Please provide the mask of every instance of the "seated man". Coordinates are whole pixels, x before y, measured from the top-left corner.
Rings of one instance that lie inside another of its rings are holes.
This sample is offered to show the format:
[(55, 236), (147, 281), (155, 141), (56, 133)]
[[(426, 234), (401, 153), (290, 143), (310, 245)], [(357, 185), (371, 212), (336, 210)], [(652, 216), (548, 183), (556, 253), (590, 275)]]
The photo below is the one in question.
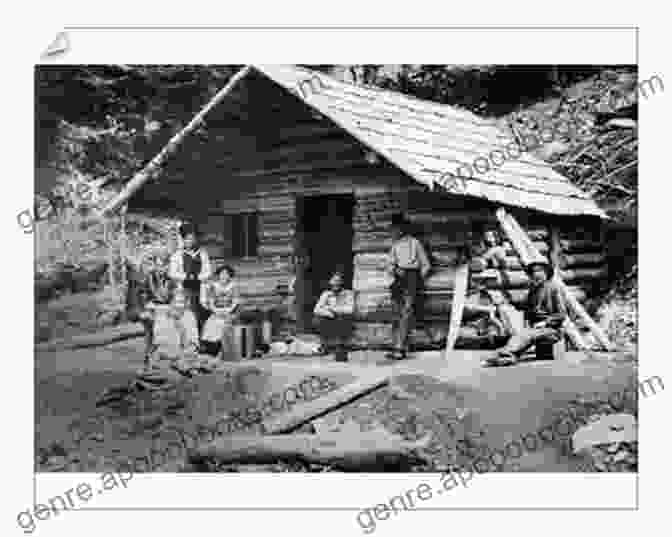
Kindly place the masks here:
[(514, 330), (513, 334), (505, 347), (499, 351), (496, 356), (486, 361), (487, 365), (511, 365), (516, 363), (521, 355), (533, 345), (542, 344), (553, 344), (559, 341), (563, 336), (562, 327), (567, 315), (567, 311), (564, 299), (557, 283), (552, 279), (553, 271), (551, 264), (538, 262), (528, 266), (527, 270), (531, 280), (529, 293), (524, 310), (525, 319), (530, 327)]
[(336, 361), (347, 361), (347, 352), (345, 347), (351, 334), (352, 326), (352, 316), (354, 312), (354, 295), (352, 291), (343, 288), (343, 275), (339, 272), (335, 272), (329, 281), (330, 289), (323, 292), (314, 308), (317, 324), (327, 348), (334, 350)]

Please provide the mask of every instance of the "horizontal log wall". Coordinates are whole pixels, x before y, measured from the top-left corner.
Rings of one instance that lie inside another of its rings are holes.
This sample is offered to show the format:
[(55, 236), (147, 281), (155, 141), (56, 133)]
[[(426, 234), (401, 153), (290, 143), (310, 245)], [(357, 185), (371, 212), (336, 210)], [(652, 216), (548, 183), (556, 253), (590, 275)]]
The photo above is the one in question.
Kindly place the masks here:
[[(206, 246), (215, 259), (216, 264), (229, 263), (236, 269), (245, 311), (275, 312), (281, 320), (276, 333), (289, 334), (294, 329), (287, 294), (290, 278), (296, 226), (296, 196), (335, 193), (354, 193), (356, 200), (353, 217), (353, 286), (357, 298), (356, 329), (353, 341), (358, 345), (386, 345), (391, 342), (391, 325), (394, 315), (389, 292), (390, 278), (385, 271), (387, 252), (392, 244), (391, 217), (401, 211), (412, 222), (431, 253), (433, 269), (426, 283), (423, 315), (414, 340), (417, 344), (428, 344), (445, 336), (453, 293), (455, 263), (459, 249), (466, 244), (469, 235), (484, 225), (495, 229), (494, 208), (478, 201), (439, 195), (418, 186), (410, 186), (393, 175), (385, 179), (354, 169), (321, 174), (285, 175), (264, 181), (250, 180), (247, 193), (241, 192), (237, 199), (222, 199), (217, 209), (210, 212), (204, 225), (206, 233)], [(606, 277), (606, 265), (599, 234), (589, 225), (576, 227), (573, 222), (560, 220), (559, 253), (561, 276), (580, 301), (594, 290), (595, 284)], [(529, 281), (511, 245), (504, 243), (508, 255), (504, 270), (472, 270), (473, 283), (483, 283), (487, 288), (506, 290), (514, 304), (521, 305), (525, 301)], [(230, 259), (230, 239), (226, 233), (226, 215), (257, 211), (259, 240), (258, 257), (240, 260)], [(550, 256), (552, 243), (551, 225), (557, 226), (557, 221), (542, 215), (522, 211), (514, 214), (542, 254)], [(467, 326), (457, 344), (462, 346), (474, 343), (474, 335)]]
[[(288, 287), (292, 276), (291, 258), (293, 254), (293, 244), (296, 219), (294, 195), (260, 192), (243, 196), (236, 200), (223, 200), (218, 208), (210, 212), (200, 225), (204, 232), (203, 242), (217, 267), (227, 263), (235, 269), (242, 300), (241, 310), (245, 315), (274, 312), (278, 317), (289, 317)], [(258, 217), (258, 256), (239, 259), (231, 258), (231, 238), (227, 228), (230, 214), (256, 213)]]
[[(494, 208), (465, 201), (459, 198), (444, 197), (428, 191), (408, 193), (388, 191), (357, 195), (354, 222), (354, 270), (353, 287), (356, 292), (357, 306), (355, 340), (358, 345), (364, 344), (367, 337), (372, 345), (389, 345), (391, 341), (391, 325), (394, 315), (389, 289), (391, 278), (385, 271), (388, 251), (393, 241), (390, 225), (392, 216), (401, 211), (414, 224), (420, 238), (430, 250), (433, 268), (426, 282), (420, 323), (414, 337), (415, 343), (420, 345), (434, 343), (444, 337), (447, 329), (455, 276), (455, 262), (458, 257), (460, 247), (465, 245), (469, 235), (483, 226), (495, 228)], [(560, 274), (578, 300), (584, 300), (596, 282), (606, 277), (607, 272), (598, 232), (589, 227), (577, 231), (565, 222), (566, 232), (561, 233)], [(511, 244), (504, 243), (507, 253), (506, 267), (502, 270), (472, 268), (472, 282), (482, 284), (487, 288), (505, 290), (513, 303), (520, 307), (526, 299), (529, 280)], [(516, 216), (542, 254), (551, 256), (551, 225), (554, 221), (546, 216), (519, 211)], [(477, 338), (470, 327), (464, 327), (458, 340), (458, 346), (473, 345)]]

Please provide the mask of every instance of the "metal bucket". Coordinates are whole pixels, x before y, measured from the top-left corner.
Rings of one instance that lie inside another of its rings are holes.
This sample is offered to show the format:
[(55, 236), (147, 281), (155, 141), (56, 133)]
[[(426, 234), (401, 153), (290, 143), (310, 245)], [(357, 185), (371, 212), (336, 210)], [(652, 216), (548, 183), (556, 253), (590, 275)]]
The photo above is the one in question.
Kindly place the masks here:
[(271, 320), (263, 320), (261, 326), (261, 341), (266, 344), (270, 345), (272, 343), (273, 331), (273, 326)]
[(258, 326), (251, 324), (239, 324), (233, 326), (234, 332), (234, 345), (237, 357), (242, 358), (252, 358), (257, 345), (258, 337)]

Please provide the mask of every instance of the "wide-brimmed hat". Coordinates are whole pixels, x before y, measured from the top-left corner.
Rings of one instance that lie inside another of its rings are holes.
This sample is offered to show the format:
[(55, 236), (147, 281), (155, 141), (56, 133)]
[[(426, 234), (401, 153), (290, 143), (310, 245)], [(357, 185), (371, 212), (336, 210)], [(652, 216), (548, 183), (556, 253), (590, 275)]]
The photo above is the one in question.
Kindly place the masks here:
[(332, 274), (332, 275), (329, 280), (329, 285), (333, 284), (336, 279), (340, 279), (342, 284), (344, 280), (344, 276), (342, 272), (341, 271), (337, 271)]

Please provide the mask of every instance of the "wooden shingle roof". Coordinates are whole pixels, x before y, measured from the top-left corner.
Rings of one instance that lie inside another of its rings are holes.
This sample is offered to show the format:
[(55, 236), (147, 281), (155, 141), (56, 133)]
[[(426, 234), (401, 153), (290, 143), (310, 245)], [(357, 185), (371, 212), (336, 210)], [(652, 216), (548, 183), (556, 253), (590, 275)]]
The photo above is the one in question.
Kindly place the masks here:
[[(351, 85), (315, 71), (284, 65), (254, 65), (257, 70), (304, 101), (416, 181), (432, 188), (448, 180), (452, 193), (484, 199), (494, 202), (561, 215), (590, 215), (605, 217), (604, 213), (588, 195), (575, 186), (566, 178), (553, 170), (549, 164), (529, 154), (512, 150), (513, 139), (492, 121), (450, 106), (416, 99), (393, 91)], [(492, 153), (500, 167), (486, 171), (485, 161)], [(465, 180), (450, 181), (457, 174)], [(502, 155), (513, 155), (504, 160)]]

